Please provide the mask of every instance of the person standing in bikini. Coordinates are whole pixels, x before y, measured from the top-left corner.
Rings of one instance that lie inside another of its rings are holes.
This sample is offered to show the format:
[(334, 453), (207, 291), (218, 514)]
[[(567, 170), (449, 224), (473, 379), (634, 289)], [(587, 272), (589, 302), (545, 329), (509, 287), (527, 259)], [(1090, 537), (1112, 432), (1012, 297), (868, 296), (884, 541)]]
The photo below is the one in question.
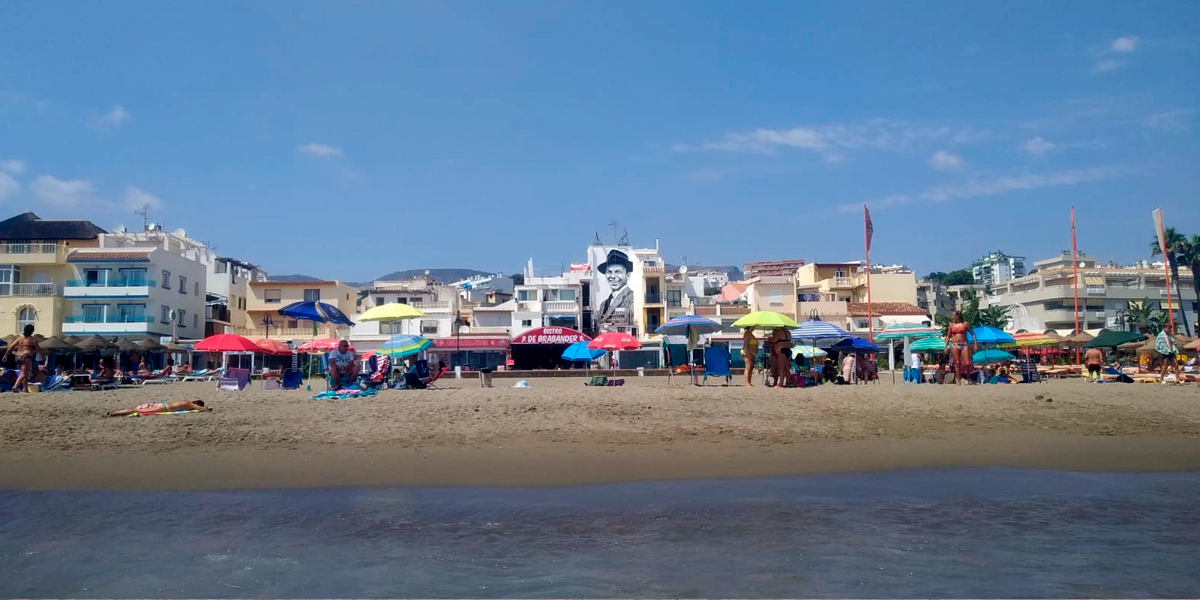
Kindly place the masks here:
[(950, 357), (950, 361), (955, 370), (955, 379), (956, 385), (961, 385), (963, 378), (969, 376), (972, 365), (972, 355), (974, 351), (974, 343), (968, 343), (968, 336), (974, 341), (974, 335), (971, 330), (970, 324), (965, 322), (961, 311), (955, 311), (952, 315), (948, 330), (946, 349)]
[(742, 357), (745, 364), (745, 386), (752, 386), (752, 378), (758, 353), (759, 344), (759, 340), (755, 337), (753, 329), (748, 327), (744, 329), (743, 338)]
[(33, 336), (35, 327), (31, 324), (27, 324), (23, 330), (23, 336), (19, 337), (9, 346), (0, 362), (7, 361), (10, 354), (14, 355), (18, 364), (19, 373), (13, 388), (14, 392), (21, 391), (28, 392), (28, 384), (32, 376), (34, 356), (42, 352), (38, 342)]

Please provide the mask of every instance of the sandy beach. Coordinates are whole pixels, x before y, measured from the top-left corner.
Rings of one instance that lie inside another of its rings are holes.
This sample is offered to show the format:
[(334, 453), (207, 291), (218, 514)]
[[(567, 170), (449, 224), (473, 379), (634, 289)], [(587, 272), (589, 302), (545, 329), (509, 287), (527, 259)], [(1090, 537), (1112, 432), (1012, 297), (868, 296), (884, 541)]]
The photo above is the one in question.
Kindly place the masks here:
[[(878, 385), (785, 390), (712, 386), (701, 388), (649, 377), (631, 378), (621, 388), (585, 388), (582, 379), (531, 379), (529, 389), (480, 388), (475, 380), (447, 381), (441, 391), (385, 391), (371, 398), (316, 402), (307, 391), (264, 390), (258, 382), (244, 392), (217, 392), (212, 383), (192, 383), (110, 391), (0, 396), (0, 488), (216, 489), (380, 485), (555, 485), (658, 479), (755, 476), (930, 467), (995, 466), (1114, 471), (1200, 470), (1200, 385), (1094, 384), (1072, 380), (1033, 385), (988, 386)], [(215, 409), (210, 413), (134, 418), (100, 418), (105, 412), (155, 400), (202, 399)]]

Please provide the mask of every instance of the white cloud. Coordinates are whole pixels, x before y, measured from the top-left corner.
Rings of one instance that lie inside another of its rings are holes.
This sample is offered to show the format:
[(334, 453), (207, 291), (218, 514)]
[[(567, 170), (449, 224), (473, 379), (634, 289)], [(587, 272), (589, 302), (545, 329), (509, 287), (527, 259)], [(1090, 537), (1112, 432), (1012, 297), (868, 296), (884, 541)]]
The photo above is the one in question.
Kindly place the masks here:
[[(867, 202), (868, 207), (873, 210), (890, 208), (892, 207), (908, 205), (913, 201), (912, 197), (906, 194), (892, 194), (880, 199)], [(838, 212), (847, 213), (852, 213), (861, 212), (863, 204), (857, 203), (839, 205)]]
[(1179, 109), (1155, 113), (1146, 116), (1143, 120), (1146, 127), (1156, 130), (1173, 133), (1186, 133), (1190, 131), (1193, 117), (1200, 109), (1188, 108), (1190, 109)]
[(921, 198), (936, 202), (985, 196), (997, 195), (1012, 191), (1020, 191), (1080, 184), (1110, 178), (1123, 172), (1122, 169), (1107, 167), (1095, 167), (1093, 168), (1077, 169), (1046, 174), (1031, 174), (972, 179), (962, 183), (931, 189), (921, 194)]
[(1038, 156), (1042, 155), (1055, 149), (1056, 145), (1043, 139), (1041, 136), (1028, 140), (1019, 147), (1021, 150), (1031, 155)]
[(13, 174), (18, 174), (23, 172), (26, 168), (26, 164), (24, 161), (16, 159), (9, 159), (0, 161), (0, 171), (1, 171)]
[(1096, 62), (1090, 71), (1090, 74), (1100, 74), (1112, 71), (1122, 67), (1127, 63), (1124, 61), (1109, 59), (1104, 59)]
[(927, 161), (929, 166), (934, 169), (940, 171), (956, 171), (960, 169), (964, 166), (965, 162), (960, 156), (941, 150), (937, 150)]
[(1123, 36), (1112, 41), (1108, 50), (1106, 51), (1109, 53), (1132, 53), (1137, 49), (1139, 42), (1138, 36)]
[(71, 207), (79, 204), (91, 196), (93, 189), (91, 183), (85, 180), (61, 180), (51, 176), (41, 175), (35, 179), (29, 186), (35, 200), (56, 206), (65, 207)]
[(121, 106), (115, 104), (109, 111), (99, 116), (92, 119), (92, 125), (96, 128), (115, 128), (120, 126), (131, 119), (131, 115)]
[(340, 148), (320, 143), (313, 142), (298, 147), (297, 150), (318, 158), (329, 158), (342, 156), (343, 152)]
[(0, 171), (0, 203), (15, 194), (20, 188), (20, 184), (12, 177), (8, 174)]
[(723, 138), (698, 144), (677, 144), (671, 148), (676, 152), (697, 151), (718, 151), (773, 154), (782, 149), (798, 149), (816, 153), (831, 161), (838, 161), (845, 152), (853, 150), (912, 151), (936, 143), (962, 144), (980, 141), (993, 137), (990, 131), (964, 127), (918, 125), (901, 120), (874, 119), (852, 124), (832, 124), (796, 127), (788, 129), (759, 129), (749, 132), (726, 134)]
[(153, 212), (161, 209), (163, 205), (162, 201), (159, 197), (144, 191), (137, 187), (133, 186), (127, 186), (122, 193), (120, 197), (120, 201), (122, 205), (130, 210), (138, 210), (148, 206)]

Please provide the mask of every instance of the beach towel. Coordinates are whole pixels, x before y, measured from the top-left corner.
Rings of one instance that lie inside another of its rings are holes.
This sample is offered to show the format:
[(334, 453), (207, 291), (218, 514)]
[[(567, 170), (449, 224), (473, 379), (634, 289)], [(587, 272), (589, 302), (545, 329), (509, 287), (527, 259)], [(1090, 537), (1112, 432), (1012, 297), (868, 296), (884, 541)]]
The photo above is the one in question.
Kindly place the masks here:
[(346, 388), (339, 390), (327, 390), (311, 397), (314, 400), (340, 400), (373, 396), (378, 393), (378, 389), (368, 389), (364, 390), (352, 388)]
[(131, 417), (137, 417), (161, 415), (178, 415), (192, 413), (209, 412), (202, 410), (181, 410), (179, 411), (158, 412), (134, 413), (126, 416)]
[(1177, 351), (1174, 342), (1168, 334), (1164, 331), (1160, 331), (1155, 340), (1155, 351), (1164, 356), (1169, 356), (1174, 357)]

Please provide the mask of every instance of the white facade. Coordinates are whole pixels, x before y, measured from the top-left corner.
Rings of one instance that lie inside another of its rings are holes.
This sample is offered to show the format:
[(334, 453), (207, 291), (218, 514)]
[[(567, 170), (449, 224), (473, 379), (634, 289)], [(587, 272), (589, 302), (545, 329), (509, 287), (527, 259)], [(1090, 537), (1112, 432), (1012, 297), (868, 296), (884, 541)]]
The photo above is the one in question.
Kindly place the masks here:
[[(707, 271), (699, 273), (689, 273), (685, 276), (687, 281), (686, 290), (687, 297), (695, 298), (713, 297), (720, 294), (720, 290), (730, 282), (729, 278), (727, 273), (719, 271)], [(706, 293), (716, 289), (715, 293)]]
[(539, 277), (529, 275), (532, 271), (532, 263), (522, 285), (515, 286), (513, 299), (514, 307), (511, 313), (511, 336), (515, 337), (531, 329), (549, 326), (565, 327), (578, 330), (582, 327), (583, 317), (583, 281), (589, 277), (588, 273), (568, 273), (561, 276)]
[(975, 283), (982, 285), (997, 285), (1026, 275), (1025, 257), (1010, 256), (1001, 252), (993, 252), (972, 264), (972, 273)]
[(268, 277), (266, 272), (251, 264), (225, 257), (212, 257), (206, 264), (206, 319), (213, 324), (207, 331), (208, 335), (224, 333), (236, 326), (241, 326), (245, 321), (249, 295), (249, 282), (254, 281), (266, 281)]
[(369, 343), (361, 345), (368, 348), (371, 341), (382, 341), (388, 337), (401, 334), (417, 335), (429, 338), (447, 338), (455, 336), (455, 322), (459, 319), (461, 303), (458, 287), (433, 284), (423, 278), (400, 282), (376, 281), (370, 289), (366, 291), (359, 308), (359, 314), (374, 307), (396, 302), (407, 304), (425, 313), (425, 317), (391, 322), (361, 321), (356, 314), (350, 318), (357, 324), (351, 330), (350, 341)]
[(71, 305), (63, 324), (63, 333), (67, 335), (126, 335), (173, 336), (179, 339), (197, 339), (204, 336), (205, 318), (205, 267), (193, 255), (156, 248), (103, 248), (74, 250), (66, 258), (76, 277), (65, 287), (64, 296)]

